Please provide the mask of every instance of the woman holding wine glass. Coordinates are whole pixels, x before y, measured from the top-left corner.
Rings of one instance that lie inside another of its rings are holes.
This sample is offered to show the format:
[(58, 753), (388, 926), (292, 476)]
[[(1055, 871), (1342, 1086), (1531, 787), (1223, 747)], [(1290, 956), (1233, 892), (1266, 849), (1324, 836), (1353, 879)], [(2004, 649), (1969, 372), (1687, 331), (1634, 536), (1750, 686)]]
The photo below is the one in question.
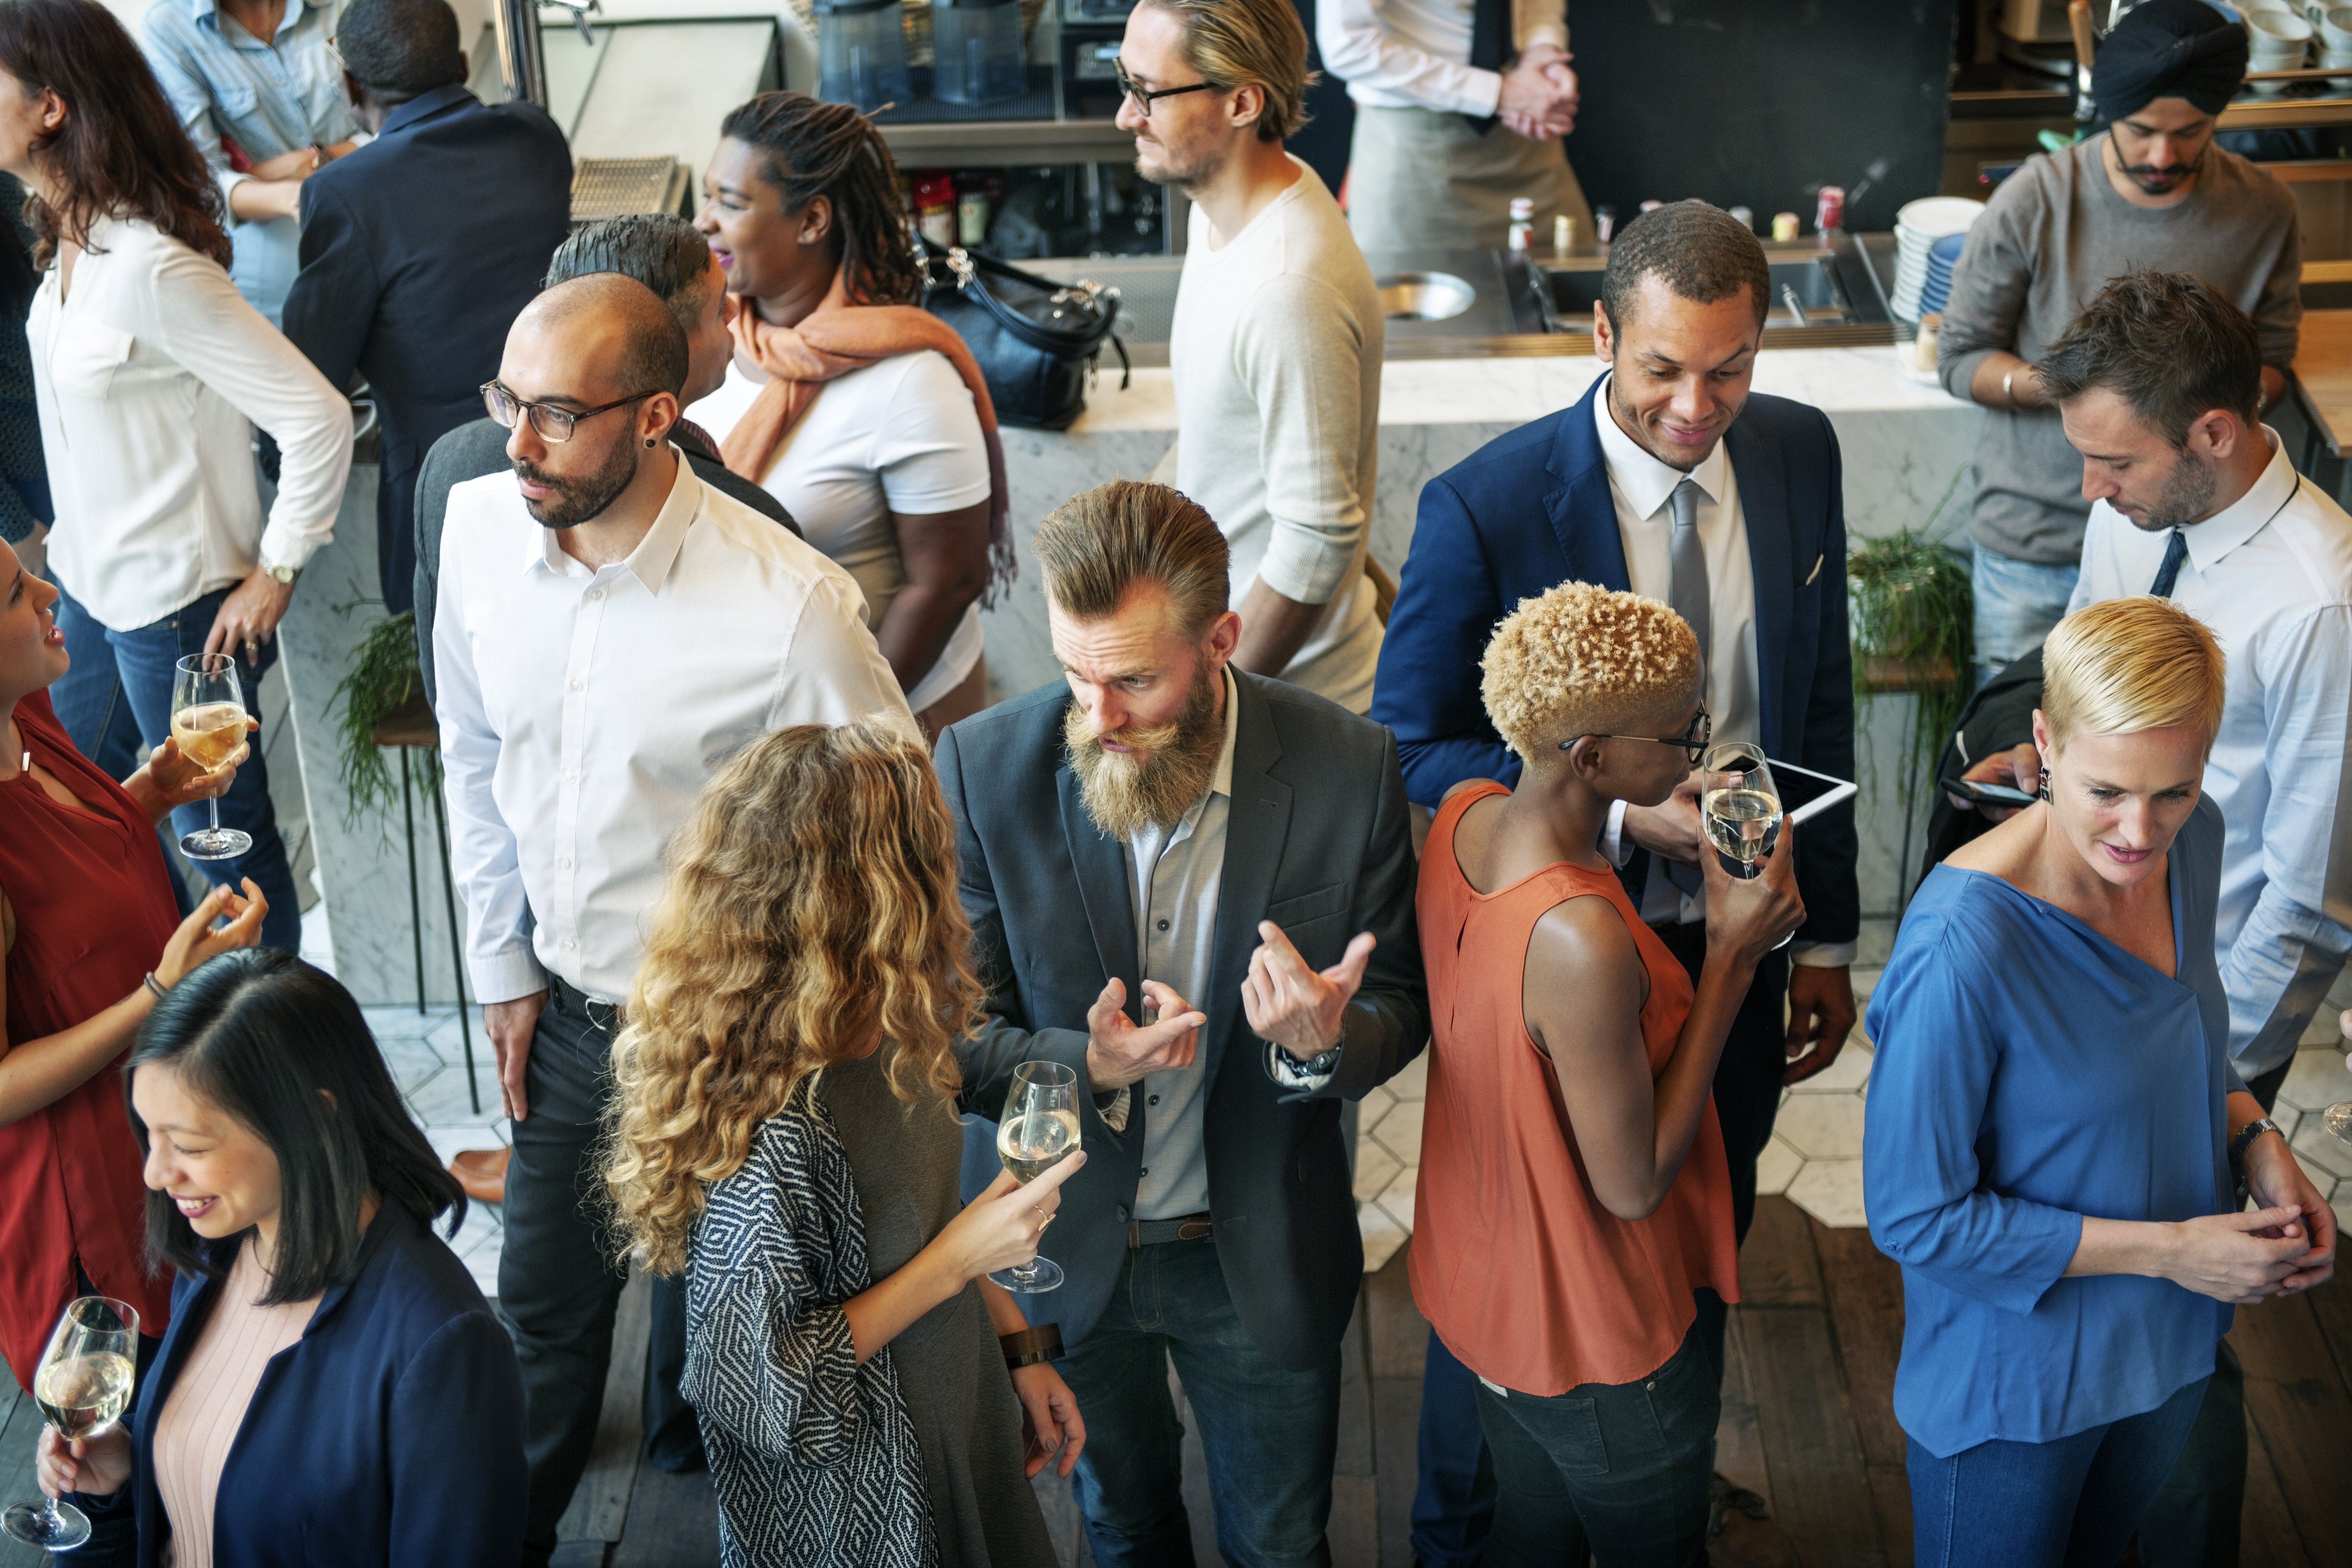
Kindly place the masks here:
[(1734, 879), (1716, 855), (1704, 856), (1707, 952), (1697, 984), (1640, 915), (1598, 845), (1614, 801), (1654, 806), (1682, 784), (1708, 742), (1698, 642), (1684, 619), (1656, 601), (1573, 581), (1524, 602), (1496, 631), (1484, 657), (1484, 706), (1525, 767), (1517, 790), (1488, 780), (1461, 784), (1441, 804), (1423, 849), (1416, 904), (1434, 1021), (1410, 1271), (1415, 1300), (1447, 1349), (1481, 1379), (1475, 1397), (1500, 1495), (1483, 1558), (1487, 1563), (1704, 1563), (1726, 1307), (1738, 1293), (1729, 1169), (1710, 1093), (1719, 1056), (1759, 961), (1803, 921), (1785, 826), (1772, 852), (1748, 856), (1754, 878)]
[(719, 1497), (722, 1563), (779, 1561), (771, 1543), (789, 1542), (795, 1568), (1054, 1563), (1055, 1558), (1028, 1479), (1052, 1461), (1069, 1475), (1086, 1438), (1075, 1401), (1052, 1363), (1059, 1335), (1030, 1328), (991, 1271), (1029, 1263), (1083, 1152), (1042, 1129), (1007, 1157), (1035, 1172), (1025, 1185), (1010, 1171), (961, 1209), (955, 1057), (981, 1004), (959, 895), (952, 828), (924, 748), (885, 720), (788, 727), (752, 743), (715, 776), (669, 851), (669, 875), (614, 1050), (614, 1152), (607, 1171), (623, 1249), (688, 1280), (688, 1352), (681, 1390), (698, 1411)]
[(246, 755), (240, 743), (213, 770), (195, 765), (168, 739), (119, 785), (78, 752), (52, 713), (47, 689), (70, 663), (54, 616), (59, 590), (23, 568), (12, 548), (0, 542), (0, 1191), (10, 1195), (0, 1214), (0, 1353), (28, 1392), (44, 1345), (68, 1300), (96, 1291), (131, 1303), (148, 1334), (160, 1334), (168, 1317), (167, 1284), (145, 1263), (137, 1147), (109, 1068), (120, 1061), (161, 996), (210, 955), (257, 942), (267, 906), (250, 881), (244, 896), (216, 889), (183, 921), (154, 830), (173, 809), (217, 795)]

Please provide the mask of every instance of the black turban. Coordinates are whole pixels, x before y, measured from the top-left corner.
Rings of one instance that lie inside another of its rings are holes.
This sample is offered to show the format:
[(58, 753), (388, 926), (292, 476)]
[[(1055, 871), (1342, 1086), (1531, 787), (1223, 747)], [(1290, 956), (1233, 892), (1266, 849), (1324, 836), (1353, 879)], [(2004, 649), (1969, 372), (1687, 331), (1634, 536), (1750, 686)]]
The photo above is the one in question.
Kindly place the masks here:
[(2233, 96), (2246, 73), (2250, 44), (2243, 27), (2201, 0), (2142, 0), (2098, 46), (2092, 74), (2092, 95), (2100, 119), (2109, 121), (2124, 119), (2159, 97), (2181, 97), (2205, 114), (2218, 114)]

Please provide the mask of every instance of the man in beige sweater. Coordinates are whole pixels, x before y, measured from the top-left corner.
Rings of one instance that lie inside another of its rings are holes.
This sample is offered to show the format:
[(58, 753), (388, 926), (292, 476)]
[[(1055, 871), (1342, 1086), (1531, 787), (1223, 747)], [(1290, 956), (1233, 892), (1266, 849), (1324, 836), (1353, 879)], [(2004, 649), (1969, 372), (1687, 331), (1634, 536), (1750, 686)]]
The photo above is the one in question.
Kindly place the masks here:
[(1302, 124), (1308, 40), (1290, 0), (1146, 0), (1130, 14), (1118, 58), (1127, 94), (1118, 123), (1137, 136), (1139, 173), (1185, 192), (1194, 206), (1170, 345), (1180, 429), (1172, 482), (1213, 517), (1230, 543), (1232, 599), (1243, 620), (1235, 663), (1253, 673), (1278, 677), (1361, 713), (1369, 709), (1381, 636), (1364, 563), (1373, 497), (1384, 316), (1369, 270), (1332, 196), (1311, 170), (1285, 152), (1282, 142)]

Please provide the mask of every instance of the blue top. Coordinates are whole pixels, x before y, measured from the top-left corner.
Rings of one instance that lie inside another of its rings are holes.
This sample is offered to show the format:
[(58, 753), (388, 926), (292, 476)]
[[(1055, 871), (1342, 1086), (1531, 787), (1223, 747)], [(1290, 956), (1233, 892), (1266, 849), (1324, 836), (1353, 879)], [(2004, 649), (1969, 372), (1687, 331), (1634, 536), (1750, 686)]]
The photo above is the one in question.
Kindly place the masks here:
[(2069, 914), (1992, 875), (1937, 866), (1916, 893), (1865, 1017), (1874, 1050), (1864, 1137), (1864, 1194), (1873, 1240), (1903, 1268), (1906, 1318), (1894, 1405), (1904, 1430), (1939, 1458), (1991, 1439), (2045, 1442), (2148, 1410), (2213, 1370), (2215, 1343), (2231, 1323), (2231, 1309), (2167, 1280), (2125, 1276), (2061, 1278), (2078, 1247), (2084, 1215), (2168, 1223), (2231, 1209), (2223, 1098), (2240, 1083), (2228, 1068), (2229, 1006), (2216, 964), (2214, 933), (2223, 826), (2219, 809), (2202, 798), (2173, 845), (2168, 868), (2179, 978), (2166, 976)]
[[(527, 1471), (523, 1451), (522, 1392), (512, 1346), (467, 1271), (439, 1237), (396, 1204), (385, 1204), (364, 1235), (354, 1280), (325, 1291), (300, 1339), (267, 1363), (220, 1475), (214, 1505), (213, 1564), (229, 1568), (511, 1568), (521, 1553)], [(72, 1498), (93, 1521), (92, 1541), (70, 1558), (77, 1567), (162, 1564), (170, 1528), (153, 1478), (153, 1426), (225, 1286), (225, 1279), (187, 1272), (174, 1280), (170, 1325), (137, 1391), (131, 1422), (134, 1472), (128, 1485), (107, 1499)], [(225, 1271), (243, 1237), (207, 1249)]]
[(264, 43), (216, 10), (215, 0), (153, 0), (142, 19), (142, 49), (184, 128), (223, 186), (224, 211), (235, 252), (230, 276), (243, 296), (276, 326), (299, 267), (299, 224), (292, 217), (244, 223), (226, 215), (228, 188), (247, 176), (233, 173), (222, 137), (230, 137), (255, 165), (305, 146), (324, 146), (353, 137), (358, 126), (343, 87), (341, 71), (326, 47), (334, 26), (334, 9), (328, 0), (290, 0), (274, 38)]

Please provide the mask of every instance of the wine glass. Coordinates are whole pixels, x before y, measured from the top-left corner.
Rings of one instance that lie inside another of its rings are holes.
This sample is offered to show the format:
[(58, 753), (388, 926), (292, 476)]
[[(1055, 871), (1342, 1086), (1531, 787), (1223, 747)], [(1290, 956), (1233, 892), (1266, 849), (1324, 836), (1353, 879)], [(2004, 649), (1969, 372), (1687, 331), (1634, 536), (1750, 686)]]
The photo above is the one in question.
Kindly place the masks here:
[[(1762, 751), (1752, 743), (1735, 742), (1716, 745), (1706, 752), (1702, 764), (1700, 808), (1706, 837), (1716, 849), (1723, 869), (1732, 877), (1748, 880), (1761, 874), (1759, 862), (1772, 853), (1784, 818), (1780, 794)], [(1785, 936), (1775, 949), (1790, 940)]]
[[(997, 1147), (1002, 1164), (1024, 1184), (1031, 1182), (1080, 1147), (1079, 1121), (1076, 1107), (1076, 1079), (1072, 1068), (1052, 1061), (1027, 1061), (1016, 1067), (998, 1130)], [(1038, 1293), (1057, 1288), (1064, 1280), (1064, 1271), (1051, 1260), (1038, 1257), (1026, 1263), (992, 1273), (990, 1279), (1014, 1293)]]
[[(52, 1334), (34, 1377), (34, 1397), (53, 1428), (68, 1440), (99, 1436), (118, 1420), (128, 1406), (133, 1388), (139, 1317), (129, 1304), (98, 1295), (70, 1300)], [(16, 1504), (0, 1514), (0, 1530), (20, 1542), (58, 1553), (77, 1549), (88, 1542), (92, 1531), (87, 1517), (72, 1506), (46, 1497), (41, 1501)]]
[[(247, 732), (247, 711), (233, 656), (224, 653), (190, 655), (176, 661), (171, 730), (182, 753), (207, 772), (220, 768), (245, 742)], [(211, 826), (182, 836), (179, 847), (193, 860), (212, 860), (236, 858), (251, 849), (253, 840), (246, 832), (220, 826), (217, 795), (207, 801)]]

